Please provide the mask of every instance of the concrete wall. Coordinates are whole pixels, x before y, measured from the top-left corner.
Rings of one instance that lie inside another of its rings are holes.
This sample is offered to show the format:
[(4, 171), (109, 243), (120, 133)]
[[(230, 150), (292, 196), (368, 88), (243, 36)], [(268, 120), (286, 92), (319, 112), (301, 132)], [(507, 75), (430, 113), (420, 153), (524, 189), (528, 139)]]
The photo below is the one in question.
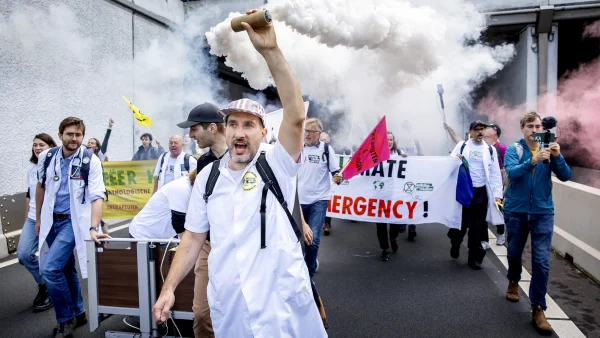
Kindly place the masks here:
[[(111, 160), (129, 160), (139, 144), (139, 131), (135, 129), (132, 115), (120, 97), (125, 96), (131, 100), (145, 96), (140, 83), (135, 81), (134, 53), (147, 49), (154, 41), (164, 39), (168, 31), (165, 27), (135, 14), (130, 10), (109, 0), (99, 1), (62, 0), (58, 1), (30, 0), (25, 2), (17, 0), (1, 0), (0, 5), (0, 112), (2, 119), (0, 126), (0, 157), (3, 161), (0, 171), (0, 197), (16, 203), (24, 203), (20, 194), (25, 191), (26, 168), (29, 163), (32, 141), (35, 134), (43, 132), (50, 134), (58, 142), (58, 123), (67, 116), (76, 116), (82, 118), (86, 124), (85, 144), (90, 136), (103, 139), (109, 116), (115, 120), (108, 153)], [(134, 0), (136, 4), (145, 8), (174, 22), (182, 21), (183, 16), (183, 3), (178, 0)], [(9, 231), (6, 218), (0, 224), (0, 257), (6, 256), (7, 247), (4, 232)], [(138, 73), (144, 72), (142, 65), (137, 64)], [(176, 111), (176, 120), (182, 116), (181, 111)], [(173, 131), (166, 129), (163, 134), (168, 135)]]
[(82, 117), (87, 126), (85, 143), (89, 137), (103, 138), (109, 116), (116, 120), (109, 146), (109, 157), (114, 160), (125, 160), (130, 158), (138, 141), (134, 134), (134, 122), (121, 97), (134, 98), (136, 85), (134, 78), (133, 52), (148, 46), (152, 40), (162, 38), (166, 32), (166, 28), (132, 14), (129, 10), (110, 1), (96, 1), (84, 2), (77, 0), (47, 1), (36, 0), (28, 1), (26, 7), (18, 0), (0, 0), (0, 109), (4, 123), (0, 124), (0, 156), (6, 165), (0, 166), (0, 196), (9, 195), (25, 190), (25, 177), (33, 135), (44, 131), (57, 139), (59, 121), (68, 116)]
[(600, 218), (600, 189), (594, 188), (571, 182), (561, 182), (553, 177), (553, 195), (555, 206), (555, 230), (553, 240), (553, 248), (562, 255), (568, 254), (573, 258), (573, 262), (581, 267), (598, 280), (600, 280), (600, 232), (598, 226)]

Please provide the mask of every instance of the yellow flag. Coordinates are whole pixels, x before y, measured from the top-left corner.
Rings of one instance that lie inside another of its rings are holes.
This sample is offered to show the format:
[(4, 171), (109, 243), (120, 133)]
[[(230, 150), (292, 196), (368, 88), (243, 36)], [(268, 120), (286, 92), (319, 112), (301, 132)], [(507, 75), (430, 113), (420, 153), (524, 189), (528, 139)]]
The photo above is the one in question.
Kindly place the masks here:
[(135, 118), (140, 126), (151, 127), (152, 125), (152, 120), (148, 117), (141, 113), (140, 110), (124, 97), (123, 98), (133, 113)]

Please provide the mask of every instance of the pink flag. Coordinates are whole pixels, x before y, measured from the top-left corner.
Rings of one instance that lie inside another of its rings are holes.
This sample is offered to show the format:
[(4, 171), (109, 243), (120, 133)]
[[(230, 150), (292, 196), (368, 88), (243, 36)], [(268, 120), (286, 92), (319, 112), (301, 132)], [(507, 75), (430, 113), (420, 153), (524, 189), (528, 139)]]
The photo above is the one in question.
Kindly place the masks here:
[(386, 120), (385, 115), (379, 122), (353, 155), (351, 159), (346, 166), (342, 169), (344, 179), (348, 180), (353, 177), (361, 173), (374, 167), (380, 163), (389, 159), (390, 157), (390, 151), (388, 146), (387, 135)]

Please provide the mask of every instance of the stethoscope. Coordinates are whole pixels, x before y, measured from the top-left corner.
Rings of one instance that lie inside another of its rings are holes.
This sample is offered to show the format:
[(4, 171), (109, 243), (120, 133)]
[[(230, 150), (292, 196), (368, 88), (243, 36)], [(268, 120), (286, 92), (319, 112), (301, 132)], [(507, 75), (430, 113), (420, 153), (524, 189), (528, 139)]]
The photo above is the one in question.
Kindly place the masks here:
[[(81, 149), (79, 149), (76, 157), (74, 158), (73, 159), (71, 163), (71, 167), (76, 167), (75, 172), (69, 175), (70, 178), (79, 177), (81, 172), (81, 166), (82, 162), (81, 153), (82, 153)], [(56, 171), (57, 157), (59, 156), (55, 156), (54, 159), (54, 175), (53, 179), (56, 183), (60, 180), (60, 176), (56, 174), (58, 173)]]

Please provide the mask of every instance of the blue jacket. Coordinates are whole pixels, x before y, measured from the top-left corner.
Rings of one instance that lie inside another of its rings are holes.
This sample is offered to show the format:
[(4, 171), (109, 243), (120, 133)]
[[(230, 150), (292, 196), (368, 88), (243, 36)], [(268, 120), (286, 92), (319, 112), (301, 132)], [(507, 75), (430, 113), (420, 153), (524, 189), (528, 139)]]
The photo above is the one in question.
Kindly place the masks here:
[(530, 149), (522, 138), (519, 142), (523, 148), (522, 158), (519, 160), (518, 154), (514, 144), (508, 147), (504, 159), (504, 168), (510, 180), (505, 198), (504, 209), (505, 211), (522, 213), (554, 215), (554, 206), (552, 198), (552, 191), (551, 170), (555, 174), (558, 179), (562, 181), (567, 181), (571, 179), (572, 173), (563, 156), (551, 157), (550, 164), (543, 164), (541, 161), (534, 166), (529, 162), (532, 156)]

